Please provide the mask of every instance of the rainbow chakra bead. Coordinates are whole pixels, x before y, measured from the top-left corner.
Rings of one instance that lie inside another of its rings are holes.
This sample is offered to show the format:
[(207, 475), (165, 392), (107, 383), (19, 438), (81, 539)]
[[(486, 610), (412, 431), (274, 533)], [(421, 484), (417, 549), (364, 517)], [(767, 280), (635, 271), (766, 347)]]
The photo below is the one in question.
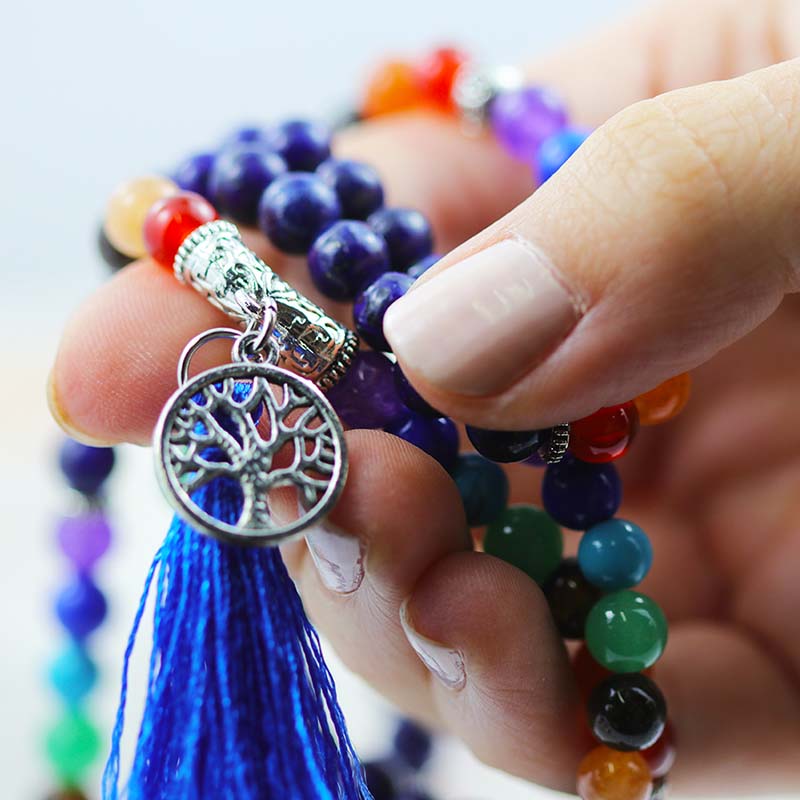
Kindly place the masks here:
[(600, 746), (590, 751), (580, 764), (578, 769), (577, 790), (581, 800), (650, 800), (653, 783), (647, 763), (639, 753), (617, 751), (604, 746)]
[(552, 177), (578, 149), (589, 136), (590, 131), (579, 129), (565, 128), (544, 140), (539, 148), (535, 161), (535, 171), (540, 183), (544, 183)]
[(563, 560), (546, 582), (543, 588), (556, 626), (563, 638), (575, 640), (583, 639), (586, 620), (591, 609), (603, 593), (586, 579), (576, 559), (568, 558)]
[(602, 408), (589, 416), (573, 422), (570, 427), (570, 450), (575, 457), (583, 461), (593, 463), (604, 463), (617, 459), (626, 453), (634, 438), (639, 424), (637, 408), (632, 401), (620, 405)]
[(581, 539), (578, 551), (578, 559), (582, 572), (591, 583), (604, 590), (609, 591), (629, 588), (641, 582), (649, 571), (652, 561), (652, 548), (648, 537), (640, 527), (626, 520), (620, 519), (613, 519), (597, 524), (588, 530)]
[(691, 376), (687, 373), (683, 373), (667, 380), (650, 391), (636, 397), (634, 402), (638, 411), (641, 425), (649, 426), (662, 424), (674, 418), (682, 411), (689, 399), (691, 391)]

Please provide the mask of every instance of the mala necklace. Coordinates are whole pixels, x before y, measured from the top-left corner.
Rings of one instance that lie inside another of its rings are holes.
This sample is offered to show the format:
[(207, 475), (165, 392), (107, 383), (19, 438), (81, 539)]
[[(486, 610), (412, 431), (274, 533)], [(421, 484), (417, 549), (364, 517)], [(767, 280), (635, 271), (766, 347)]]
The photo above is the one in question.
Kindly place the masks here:
[[(508, 432), (466, 428), (477, 454), (460, 454), (457, 427), (418, 395), (391, 358), (381, 327), (386, 311), (436, 259), (430, 225), (417, 210), (384, 207), (380, 178), (369, 165), (332, 158), (329, 129), (317, 123), (293, 120), (268, 129), (242, 128), (217, 151), (191, 156), (169, 178), (145, 177), (119, 187), (109, 204), (101, 245), (117, 264), (147, 254), (230, 316), (241, 327), (209, 330), (188, 343), (178, 366), (178, 390), (165, 406), (154, 437), (159, 480), (177, 515), (150, 572), (126, 657), (126, 665), (151, 582), (158, 573), (149, 693), (129, 787), (131, 797), (368, 797), (318, 644), (275, 548), (246, 545), (274, 545), (321, 524), (341, 491), (348, 470), (342, 426), (385, 429), (424, 450), (449, 470), (460, 490), (470, 526), (487, 526), (482, 549), (523, 570), (542, 587), (564, 639), (583, 639), (574, 659), (577, 680), (587, 704), (588, 726), (596, 741), (579, 767), (575, 788), (584, 800), (646, 800), (662, 796), (674, 752), (664, 699), (651, 675), (667, 641), (667, 622), (655, 601), (634, 589), (651, 567), (649, 539), (636, 524), (616, 517), (622, 486), (613, 461), (627, 451), (639, 425), (659, 424), (678, 414), (688, 398), (689, 377), (681, 375), (634, 400), (547, 430)], [(528, 164), (539, 182), (551, 177), (588, 134), (569, 126), (563, 105), (548, 91), (525, 84), (517, 71), (478, 67), (450, 48), (431, 53), (420, 65), (389, 62), (372, 77), (359, 118), (422, 106), (459, 115), (468, 128), (490, 129), (512, 157)], [(322, 295), (353, 302), (354, 334), (289, 286), (243, 244), (237, 228), (217, 212), (242, 225), (257, 225), (278, 250), (307, 257), (310, 276)], [(508, 480), (497, 462), (546, 466), (542, 483), (543, 508), (508, 504)], [(232, 338), (231, 363), (189, 378), (191, 357), (208, 340)], [(106, 797), (116, 797), (127, 679), (105, 780)], [(584, 531), (576, 558), (564, 558), (561, 528)]]

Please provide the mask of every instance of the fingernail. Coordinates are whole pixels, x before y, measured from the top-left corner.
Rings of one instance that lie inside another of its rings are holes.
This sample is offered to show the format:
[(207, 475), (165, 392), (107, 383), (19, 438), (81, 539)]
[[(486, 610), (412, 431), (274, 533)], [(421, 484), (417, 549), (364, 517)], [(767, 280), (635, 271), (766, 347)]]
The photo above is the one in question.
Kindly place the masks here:
[(76, 428), (70, 421), (64, 411), (59, 398), (52, 370), (48, 377), (46, 389), (46, 393), (47, 401), (50, 413), (54, 420), (65, 433), (70, 437), (84, 444), (91, 446), (100, 447), (110, 446), (116, 443), (95, 438)]
[(462, 395), (486, 396), (503, 390), (531, 369), (567, 335), (579, 317), (579, 306), (559, 279), (549, 258), (534, 245), (514, 238), (504, 240), (468, 257), (415, 288), (389, 308), (384, 321), (384, 331), (397, 358), (435, 387)]
[(324, 521), (313, 526), (306, 535), (308, 549), (322, 581), (326, 588), (338, 594), (350, 594), (358, 589), (364, 577), (364, 546), (359, 538), (346, 533), (328, 521)]
[(402, 627), (410, 644), (426, 667), (447, 687), (454, 690), (460, 690), (464, 686), (466, 679), (465, 665), (463, 656), (458, 650), (432, 640), (420, 634), (413, 626), (408, 613), (408, 599), (400, 606), (400, 619)]

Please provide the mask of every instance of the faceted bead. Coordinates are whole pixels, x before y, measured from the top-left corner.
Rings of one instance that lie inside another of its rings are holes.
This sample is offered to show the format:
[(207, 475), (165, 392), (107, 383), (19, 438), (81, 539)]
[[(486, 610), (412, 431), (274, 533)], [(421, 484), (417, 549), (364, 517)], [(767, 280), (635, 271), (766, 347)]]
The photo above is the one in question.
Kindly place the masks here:
[(115, 456), (113, 448), (105, 447), (92, 447), (67, 438), (62, 444), (59, 454), (59, 465), (62, 473), (72, 488), (86, 495), (93, 495), (97, 493), (114, 468)]
[(649, 800), (653, 784), (647, 764), (639, 753), (617, 751), (601, 745), (594, 749), (583, 759), (578, 768), (577, 785), (577, 792), (582, 800)]
[(87, 770), (98, 756), (100, 749), (100, 738), (96, 729), (79, 711), (68, 709), (54, 727), (49, 732), (45, 741), (47, 755), (57, 775), (67, 784), (79, 783)]
[(113, 271), (117, 271), (131, 263), (134, 259), (117, 250), (109, 241), (102, 226), (98, 228), (97, 239), (97, 248), (100, 255), (107, 266)]
[(669, 421), (680, 413), (688, 402), (691, 391), (691, 377), (689, 373), (683, 373), (667, 380), (650, 391), (638, 396), (634, 401), (639, 413), (640, 423), (645, 426), (656, 425)]
[(617, 459), (626, 453), (632, 442), (638, 429), (638, 413), (633, 402), (602, 408), (596, 412), (570, 424), (570, 450), (574, 456), (585, 462), (596, 463), (604, 463)]
[(341, 207), (334, 190), (318, 176), (299, 172), (290, 172), (277, 177), (265, 191), (259, 204), (259, 226), (275, 246), (286, 253), (305, 254), (319, 235), (341, 217)]
[(590, 695), (587, 707), (589, 723), (594, 735), (602, 744), (617, 750), (643, 750), (653, 745), (662, 734), (666, 719), (666, 703), (661, 692), (652, 680), (638, 673), (614, 674), (596, 687)]
[(591, 583), (607, 591), (629, 588), (641, 582), (648, 572), (652, 563), (652, 547), (648, 537), (640, 527), (626, 520), (615, 518), (595, 525), (584, 534), (579, 545), (578, 559), (582, 572)]
[(149, 211), (145, 219), (143, 229), (148, 254), (158, 263), (171, 271), (176, 254), (186, 238), (200, 226), (217, 218), (216, 210), (203, 196), (190, 192), (181, 192), (156, 202)]
[(281, 156), (270, 150), (262, 143), (240, 145), (223, 151), (216, 159), (209, 175), (207, 195), (214, 204), (220, 213), (243, 225), (253, 226), (257, 223), (259, 202), (264, 191), (277, 176), (287, 171), (287, 165)]
[(539, 147), (535, 167), (536, 177), (541, 185), (556, 173), (583, 143), (589, 136), (590, 131), (567, 128), (559, 132), (555, 133), (543, 141)]
[(562, 558), (563, 542), (560, 527), (543, 511), (531, 505), (514, 505), (508, 507), (488, 526), (483, 544), (484, 551), (489, 554), (498, 557), (522, 570), (538, 583), (543, 584), (558, 566)]
[(98, 670), (95, 664), (82, 646), (72, 641), (63, 652), (51, 664), (48, 675), (51, 684), (68, 705), (77, 706), (92, 689), (96, 683)]
[(181, 190), (196, 193), (209, 198), (208, 186), (209, 176), (216, 158), (215, 154), (210, 152), (204, 152), (192, 155), (183, 160), (175, 169), (172, 174), (172, 179)]
[(351, 365), (339, 382), (328, 391), (327, 396), (345, 425), (351, 428), (363, 428), (374, 429), (383, 428), (406, 418), (408, 411), (398, 396), (393, 373), (393, 363), (381, 353), (362, 351), (355, 356)]
[(48, 794), (45, 800), (88, 800), (87, 796), (82, 791), (76, 787), (69, 787), (69, 786)]
[(370, 226), (385, 239), (389, 248), (391, 263), (394, 270), (403, 271), (423, 258), (431, 254), (433, 246), (433, 233), (429, 222), (423, 214), (416, 210), (401, 208), (382, 208), (370, 215), (367, 221)]
[(433, 417), (441, 417), (443, 414), (431, 406), (416, 390), (403, 373), (399, 365), (395, 364), (394, 376), (398, 394), (405, 405), (408, 409), (424, 416)]
[(107, 610), (107, 605), (104, 595), (87, 575), (77, 575), (72, 583), (63, 588), (56, 598), (55, 605), (56, 614), (62, 624), (76, 640), (82, 640), (100, 626), (105, 618)]
[(396, 795), (394, 781), (388, 766), (380, 762), (373, 761), (363, 763), (364, 776), (367, 786), (374, 800), (396, 800)]
[(403, 420), (386, 427), (386, 431), (407, 441), (427, 453), (441, 464), (446, 470), (450, 470), (457, 458), (459, 445), (457, 428), (451, 420), (445, 417), (435, 418), (426, 417), (410, 411), (407, 417)]
[(428, 761), (433, 747), (432, 737), (425, 729), (408, 719), (402, 719), (398, 725), (393, 738), (393, 744), (396, 755), (411, 769), (418, 770)]
[(624, 590), (602, 597), (588, 614), (585, 633), (586, 642), (594, 658), (604, 667), (614, 672), (638, 672), (654, 664), (662, 654), (667, 638), (667, 622), (661, 609), (653, 600), (645, 595), (629, 590)]
[(470, 426), (466, 426), (467, 435), (471, 443), (480, 454), (492, 461), (500, 463), (511, 463), (525, 460), (537, 451), (542, 442), (542, 431), (538, 430), (518, 431), (497, 431)]
[(460, 493), (463, 502), (468, 524), (472, 527), (486, 525), (494, 521), (503, 511), (508, 503), (509, 485), (505, 471), (498, 465), (477, 454), (461, 454), (450, 472)]
[(169, 179), (159, 176), (145, 176), (122, 184), (112, 193), (107, 205), (104, 224), (104, 233), (114, 248), (125, 255), (135, 259), (145, 256), (147, 252), (143, 236), (143, 226), (146, 215), (155, 202), (178, 191), (178, 187)]
[(587, 582), (575, 558), (565, 558), (543, 586), (544, 593), (550, 607), (554, 622), (562, 637), (566, 639), (583, 639), (586, 619), (591, 609), (600, 597), (602, 592)]
[(427, 101), (426, 93), (421, 85), (418, 74), (412, 65), (404, 61), (392, 60), (380, 65), (374, 72), (367, 83), (361, 111), (364, 118), (369, 118), (385, 114), (395, 113), (424, 105)]
[(675, 739), (671, 724), (667, 721), (662, 733), (655, 743), (640, 752), (649, 767), (653, 778), (657, 779), (664, 778), (671, 770), (675, 762), (676, 754)]
[(448, 111), (454, 108), (452, 96), (453, 85), (458, 71), (468, 60), (467, 55), (452, 47), (442, 47), (434, 50), (418, 64), (417, 69), (418, 78), (423, 90), (429, 99), (434, 105), (442, 110)]
[(111, 530), (108, 520), (101, 511), (90, 511), (80, 515), (62, 518), (58, 525), (56, 533), (59, 546), (64, 555), (69, 559), (78, 571), (83, 572), (89, 571), (100, 557), (108, 550), (111, 539)]
[(345, 300), (352, 299), (364, 288), (390, 269), (388, 249), (384, 240), (363, 222), (344, 220), (335, 223), (316, 239), (308, 253), (308, 267), (314, 285), (326, 296), (332, 299)]
[(391, 348), (383, 333), (383, 321), (389, 306), (405, 294), (413, 284), (413, 280), (405, 273), (390, 271), (382, 274), (366, 287), (355, 299), (353, 310), (355, 329), (364, 342), (377, 351), (390, 352)]
[(415, 280), (417, 279), (441, 259), (441, 254), (432, 253), (413, 264), (406, 270), (406, 273)]
[(541, 144), (549, 137), (564, 128), (568, 119), (562, 101), (554, 93), (541, 87), (528, 86), (518, 89), (500, 93), (492, 102), (490, 109), (490, 117), (493, 133), (508, 152), (515, 158), (529, 162), (535, 157)]
[(317, 175), (335, 191), (341, 205), (343, 217), (347, 219), (364, 220), (371, 214), (383, 206), (384, 196), (383, 188), (378, 173), (373, 167), (357, 161), (328, 159), (317, 167)]
[(312, 172), (331, 155), (331, 131), (327, 126), (321, 123), (308, 120), (289, 120), (268, 131), (267, 140), (271, 148), (281, 156), (292, 171)]
[(542, 484), (542, 496), (545, 509), (559, 524), (570, 529), (583, 530), (612, 517), (618, 509), (621, 501), (621, 481), (613, 464), (589, 464), (568, 456), (559, 463), (550, 465), (546, 469)]

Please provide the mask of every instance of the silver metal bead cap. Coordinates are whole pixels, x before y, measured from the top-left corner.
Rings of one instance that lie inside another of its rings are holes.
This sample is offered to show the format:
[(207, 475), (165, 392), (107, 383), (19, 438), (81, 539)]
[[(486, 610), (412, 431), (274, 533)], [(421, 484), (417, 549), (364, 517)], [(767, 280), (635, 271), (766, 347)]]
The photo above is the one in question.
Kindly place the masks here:
[(521, 88), (524, 84), (524, 75), (518, 68), (506, 65), (490, 67), (478, 64), (467, 64), (459, 69), (453, 85), (452, 98), (459, 112), (465, 131), (476, 134), (481, 132), (488, 122), (489, 111), (492, 101), (500, 93)]
[(538, 452), (540, 457), (548, 464), (555, 464), (560, 462), (564, 457), (568, 449), (570, 438), (570, 427), (569, 423), (560, 423), (552, 427), (548, 441), (539, 448)]

